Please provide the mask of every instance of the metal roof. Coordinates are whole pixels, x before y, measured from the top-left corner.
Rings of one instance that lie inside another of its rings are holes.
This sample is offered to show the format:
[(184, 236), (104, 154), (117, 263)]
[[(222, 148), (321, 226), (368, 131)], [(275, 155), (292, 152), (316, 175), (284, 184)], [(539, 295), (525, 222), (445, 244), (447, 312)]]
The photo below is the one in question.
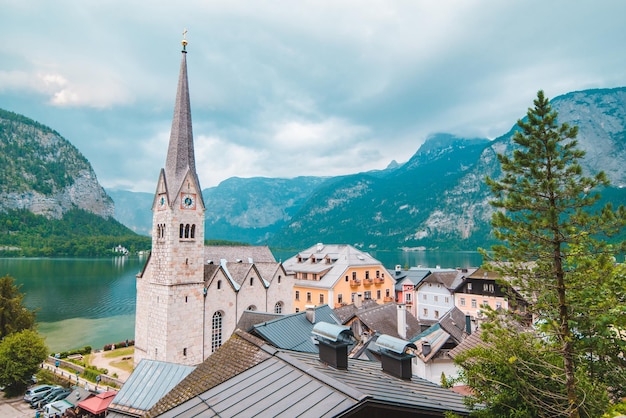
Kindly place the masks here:
[(349, 327), (340, 325), (323, 322), (318, 322), (313, 326), (312, 334), (334, 342), (340, 341), (341, 342), (349, 342), (350, 336), (353, 336), (353, 334)]
[[(257, 324), (252, 327), (251, 333), (259, 336), (275, 347), (290, 350), (318, 353), (318, 348), (313, 339), (312, 334), (314, 324), (307, 319), (306, 310), (301, 312), (287, 315), (273, 320)], [(322, 305), (314, 308), (315, 318), (315, 323), (324, 322), (341, 325), (339, 321), (335, 316), (333, 310), (327, 305)]]
[(293, 417), (297, 416), (324, 417), (332, 417), (358, 403), (359, 399), (335, 389), (316, 377), (294, 366), (283, 358), (272, 357), (224, 382), (160, 415), (164, 418), (185, 417), (202, 417), (217, 416), (221, 417), (244, 416)]
[(196, 368), (192, 366), (187, 366), (159, 361), (145, 359), (140, 361), (137, 367), (109, 405), (109, 409), (114, 411), (135, 413), (148, 410), (160, 399)]
[(417, 348), (413, 343), (405, 340), (388, 335), (384, 334), (385, 335), (380, 335), (376, 341), (376, 345), (380, 347), (384, 348), (398, 354), (402, 354), (409, 348)]

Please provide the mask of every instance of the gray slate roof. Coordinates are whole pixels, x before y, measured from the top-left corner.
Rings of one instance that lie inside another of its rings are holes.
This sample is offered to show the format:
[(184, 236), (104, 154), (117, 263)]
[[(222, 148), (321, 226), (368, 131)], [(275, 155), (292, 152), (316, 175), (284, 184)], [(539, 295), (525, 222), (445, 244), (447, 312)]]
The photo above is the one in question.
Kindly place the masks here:
[(234, 263), (240, 260), (245, 263), (250, 263), (250, 259), (253, 263), (268, 262), (278, 263), (268, 246), (216, 246), (210, 245), (212, 246), (205, 246), (204, 252), (205, 262), (211, 260), (216, 264), (220, 264), (221, 259)]
[(111, 403), (108, 408), (109, 411), (120, 413), (126, 416), (139, 416), (149, 409), (160, 399), (184, 378), (195, 369), (195, 367), (144, 359), (138, 365)]
[(315, 322), (312, 323), (308, 320), (306, 311), (285, 315), (279, 318), (257, 324), (252, 327), (251, 333), (262, 338), (273, 346), (282, 349), (318, 353), (318, 346), (314, 343), (311, 333), (315, 323), (324, 322), (336, 324), (341, 324), (334, 314), (333, 310), (326, 304), (313, 308), (315, 315)]
[[(385, 304), (377, 306), (359, 311), (355, 314), (358, 318), (370, 331), (390, 335), (394, 337), (401, 338), (397, 331), (397, 304), (393, 302)], [(409, 338), (420, 333), (421, 331), (420, 323), (410, 312), (406, 311), (406, 317), (407, 329), (406, 334)]]

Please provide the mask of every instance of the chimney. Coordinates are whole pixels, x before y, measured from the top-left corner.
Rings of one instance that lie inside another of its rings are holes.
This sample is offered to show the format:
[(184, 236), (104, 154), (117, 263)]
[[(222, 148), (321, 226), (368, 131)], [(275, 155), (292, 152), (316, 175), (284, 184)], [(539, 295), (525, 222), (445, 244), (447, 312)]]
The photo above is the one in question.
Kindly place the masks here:
[(430, 342), (426, 340), (422, 340), (422, 354), (424, 357), (428, 356), (431, 352), (431, 347)]
[(471, 320), (471, 316), (469, 315), (465, 315), (465, 330), (467, 334), (468, 335), (470, 335), (472, 333)]
[(406, 352), (410, 348), (416, 349), (417, 347), (412, 343), (405, 340), (386, 335), (382, 335), (377, 338), (376, 345), (380, 348), (382, 368), (384, 372), (396, 377), (407, 380), (412, 379), (412, 366), (411, 361), (414, 355)]
[(362, 304), (362, 294), (360, 293), (356, 293), (354, 301), (354, 304), (356, 308), (361, 308)]
[(400, 266), (399, 264), (395, 266), (395, 274), (398, 275), (400, 274), (402, 270), (401, 265)]
[(319, 343), (318, 345), (320, 361), (336, 369), (345, 370), (348, 368), (348, 347), (352, 342), (353, 334), (349, 327), (323, 322), (318, 322), (313, 328), (312, 333)]
[(407, 318), (406, 305), (401, 303), (397, 304), (397, 332), (401, 339), (407, 339), (406, 333), (407, 329)]
[(305, 306), (306, 310), (305, 315), (307, 320), (312, 324), (315, 324), (315, 307), (310, 305), (307, 305)]

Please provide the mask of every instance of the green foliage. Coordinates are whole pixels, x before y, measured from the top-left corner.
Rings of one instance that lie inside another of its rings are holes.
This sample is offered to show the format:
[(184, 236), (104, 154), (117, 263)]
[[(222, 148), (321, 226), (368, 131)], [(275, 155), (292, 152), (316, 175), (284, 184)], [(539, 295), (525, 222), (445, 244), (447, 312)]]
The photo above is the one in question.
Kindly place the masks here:
[(20, 292), (20, 286), (16, 285), (13, 277), (7, 275), (0, 278), (0, 340), (13, 333), (29, 329), (33, 329), (35, 325), (35, 313), (25, 308), (23, 304), (24, 294)]
[[(468, 368), (466, 379), (470, 385), (481, 382), (487, 414), (491, 411), (518, 411), (510, 405), (526, 405), (527, 410), (510, 416), (541, 416), (531, 408), (538, 407), (544, 412), (543, 394), (550, 393), (559, 409), (559, 415), (554, 411), (548, 416), (598, 416), (606, 399), (597, 394), (609, 387), (617, 396), (624, 390), (615, 378), (624, 376), (625, 364), (620, 355), (624, 348), (624, 316), (626, 301), (623, 283), (624, 274), (611, 257), (625, 250), (625, 242), (609, 245), (607, 238), (621, 231), (626, 223), (626, 211), (623, 206), (614, 211), (610, 203), (596, 210), (600, 196), (594, 190), (609, 183), (603, 172), (591, 177), (584, 176), (579, 162), (585, 153), (577, 148), (577, 128), (557, 123), (557, 115), (541, 90), (525, 121), (519, 121), (513, 140), (517, 146), (512, 156), (498, 155), (504, 176), (498, 180), (486, 179), (496, 198), (491, 204), (499, 210), (493, 216), (494, 235), (501, 243), (493, 247), (492, 267), (504, 277), (510, 277), (514, 287), (531, 303), (528, 311), (537, 321), (542, 338), (531, 337), (517, 338), (513, 335), (499, 335), (507, 344), (497, 346), (501, 353), (492, 353), (494, 372), (502, 373), (497, 383), (476, 379), (477, 369)], [(534, 392), (526, 393), (523, 387), (512, 383), (524, 369), (523, 378), (537, 385)], [(503, 383), (508, 383), (512, 389), (502, 392)], [(511, 359), (523, 359), (512, 363), (515, 368), (506, 363)], [(491, 256), (483, 251), (488, 260)]]
[(32, 330), (28, 329), (5, 336), (0, 343), (0, 385), (4, 386), (21, 387), (26, 387), (29, 383), (32, 375), (37, 372), (41, 364), (47, 356), (47, 348), (42, 337)]
[(82, 170), (90, 170), (89, 163), (78, 151), (74, 146), (54, 131), (32, 120), (20, 115), (0, 109), (0, 193), (11, 191), (16, 192), (33, 190), (44, 195), (51, 195), (58, 190), (73, 184), (75, 176)]
[(61, 220), (49, 219), (26, 210), (10, 210), (0, 214), (0, 256), (92, 256), (113, 255), (112, 249), (118, 245), (122, 245), (132, 253), (141, 250), (149, 249), (151, 242), (149, 237), (137, 235), (114, 219), (105, 219), (92, 213), (78, 209), (73, 209), (64, 214)]
[[(469, 407), (477, 409), (472, 413), (472, 417), (487, 418), (513, 417), (517, 418), (552, 417), (570, 417), (569, 401), (565, 389), (565, 377), (563, 373), (563, 360), (558, 346), (547, 343), (537, 333), (522, 330), (518, 323), (497, 316), (491, 311), (489, 320), (481, 329), (481, 344), (462, 353), (455, 358), (455, 362), (462, 366), (460, 375), (455, 379), (466, 382), (473, 388), (473, 395), (465, 399)], [(585, 400), (579, 411), (581, 417), (596, 417), (606, 408), (607, 396), (604, 386), (595, 384), (583, 366), (576, 371), (578, 397)]]

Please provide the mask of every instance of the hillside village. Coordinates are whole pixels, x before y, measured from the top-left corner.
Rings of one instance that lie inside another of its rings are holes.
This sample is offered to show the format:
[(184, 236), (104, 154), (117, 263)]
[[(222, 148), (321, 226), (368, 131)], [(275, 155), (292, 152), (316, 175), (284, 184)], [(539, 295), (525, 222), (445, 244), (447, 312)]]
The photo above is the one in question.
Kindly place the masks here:
[[(116, 391), (99, 394), (93, 392), (64, 412), (64, 416), (153, 417), (241, 416), (353, 416), (444, 417), (448, 412), (467, 417), (472, 411), (464, 401), (469, 389), (463, 386), (446, 387), (460, 372), (453, 359), (469, 348), (485, 343), (479, 338), (484, 312), (515, 311), (525, 321), (527, 303), (506, 278), (479, 265), (472, 268), (449, 268), (445, 266), (414, 266), (389, 269), (369, 254), (347, 243), (314, 243), (283, 262), (276, 260), (267, 246), (205, 246), (205, 210), (212, 203), (204, 200), (196, 171), (186, 59), (186, 40), (184, 43), (170, 139), (164, 168), (160, 172), (152, 205), (152, 249), (142, 271), (138, 273), (133, 370)], [(59, 361), (52, 357), (47, 361), (52, 365)]]

